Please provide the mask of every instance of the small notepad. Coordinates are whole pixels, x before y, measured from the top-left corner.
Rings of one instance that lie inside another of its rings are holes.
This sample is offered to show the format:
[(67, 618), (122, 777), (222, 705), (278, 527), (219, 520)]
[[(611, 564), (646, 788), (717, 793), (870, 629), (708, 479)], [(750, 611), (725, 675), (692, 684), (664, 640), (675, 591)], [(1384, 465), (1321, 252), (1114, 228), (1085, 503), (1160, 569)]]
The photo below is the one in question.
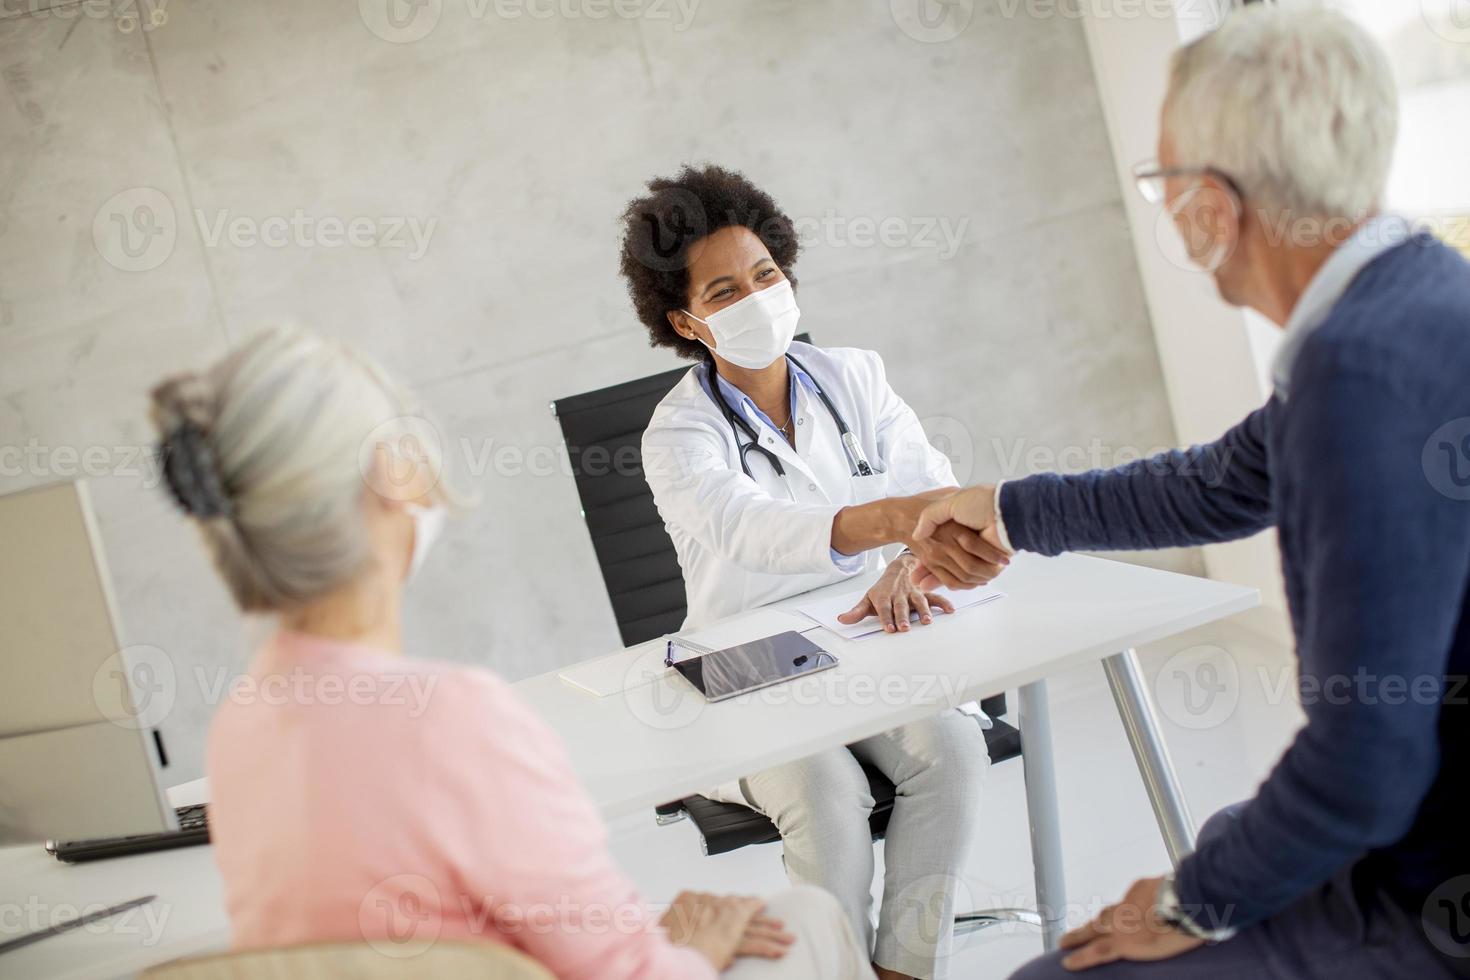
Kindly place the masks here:
[[(837, 617), (855, 607), (861, 600), (866, 590), (845, 595), (816, 600), (796, 607), (799, 612), (828, 630), (846, 639), (858, 640), (884, 631), (877, 616), (871, 616), (856, 624), (850, 625), (839, 622)], [(942, 587), (933, 591), (947, 598), (955, 607), (957, 614), (968, 608), (1002, 599), (1006, 593), (987, 587), (970, 590), (950, 590)], [(918, 622), (918, 613), (911, 615), (912, 623)], [(935, 618), (946, 615), (941, 612)]]

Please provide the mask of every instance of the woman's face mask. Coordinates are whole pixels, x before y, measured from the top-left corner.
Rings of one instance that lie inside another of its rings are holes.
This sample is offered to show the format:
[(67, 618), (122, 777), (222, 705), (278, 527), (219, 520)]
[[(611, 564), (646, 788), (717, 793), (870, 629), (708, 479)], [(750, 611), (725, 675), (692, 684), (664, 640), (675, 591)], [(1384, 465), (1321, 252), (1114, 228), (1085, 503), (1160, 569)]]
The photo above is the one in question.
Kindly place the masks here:
[(441, 534), (447, 518), (447, 510), (443, 505), (427, 506), (415, 504), (407, 504), (404, 509), (414, 521), (414, 537), (410, 562), (404, 581), (411, 582), (422, 567), (430, 550)]
[(737, 366), (752, 370), (765, 368), (786, 354), (795, 335), (800, 314), (790, 282), (782, 280), (702, 319), (686, 311), (682, 311), (707, 326), (715, 341), (714, 350), (725, 360)]

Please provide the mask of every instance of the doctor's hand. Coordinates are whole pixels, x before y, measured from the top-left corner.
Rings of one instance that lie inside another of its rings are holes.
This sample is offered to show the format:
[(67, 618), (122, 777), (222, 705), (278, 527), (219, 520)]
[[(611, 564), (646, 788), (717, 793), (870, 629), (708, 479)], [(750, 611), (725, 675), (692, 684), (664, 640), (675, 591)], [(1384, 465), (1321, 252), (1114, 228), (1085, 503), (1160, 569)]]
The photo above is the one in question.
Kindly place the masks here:
[(995, 538), (951, 521), (938, 526), (922, 537), (913, 534), (908, 542), (909, 549), (919, 558), (919, 566), (913, 570), (912, 582), (920, 588), (931, 591), (941, 585), (956, 589), (971, 589), (987, 583), (998, 576), (1010, 561), (1010, 555)]
[(905, 632), (910, 630), (910, 615), (917, 612), (921, 626), (931, 624), (936, 611), (950, 613), (955, 611), (951, 602), (944, 597), (922, 589), (915, 585), (912, 577), (920, 562), (914, 555), (904, 554), (889, 565), (884, 574), (853, 609), (839, 616), (837, 621), (849, 625), (855, 624), (870, 616), (877, 615), (886, 633)]

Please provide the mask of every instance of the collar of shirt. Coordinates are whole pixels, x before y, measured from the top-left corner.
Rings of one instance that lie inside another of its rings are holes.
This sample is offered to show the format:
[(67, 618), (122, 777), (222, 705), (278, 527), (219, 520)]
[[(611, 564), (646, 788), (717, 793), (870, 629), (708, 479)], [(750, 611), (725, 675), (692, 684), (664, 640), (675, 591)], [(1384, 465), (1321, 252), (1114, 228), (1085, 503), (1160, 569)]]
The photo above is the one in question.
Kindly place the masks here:
[[(706, 363), (698, 368), (704, 372), (706, 380), (711, 373), (715, 377), (720, 394), (731, 409), (749, 418), (757, 419), (772, 429), (779, 431), (778, 426), (763, 412), (758, 408), (752, 399), (713, 370), (710, 364)], [(797, 410), (798, 383), (810, 393), (815, 394), (818, 389), (816, 383), (807, 373), (792, 362), (788, 361), (790, 376), (790, 418), (794, 420)]]
[(1400, 215), (1384, 214), (1372, 217), (1363, 223), (1350, 238), (1334, 251), (1313, 277), (1293, 309), (1285, 326), (1284, 335), (1273, 363), (1273, 383), (1276, 394), (1282, 400), (1287, 399), (1290, 377), (1296, 360), (1305, 341), (1326, 319), (1361, 270), (1386, 251), (1410, 240), (1415, 232), (1410, 223)]

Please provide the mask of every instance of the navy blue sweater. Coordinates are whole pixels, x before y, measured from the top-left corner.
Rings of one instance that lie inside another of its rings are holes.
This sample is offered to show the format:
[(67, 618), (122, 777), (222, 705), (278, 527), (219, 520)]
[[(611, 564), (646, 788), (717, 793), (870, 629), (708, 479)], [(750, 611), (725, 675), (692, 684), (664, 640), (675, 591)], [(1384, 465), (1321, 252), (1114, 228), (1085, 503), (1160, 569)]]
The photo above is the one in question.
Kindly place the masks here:
[(1349, 866), (1355, 885), (1385, 891), (1417, 918), (1428, 894), (1452, 877), (1470, 872), (1470, 822), (1465, 805), (1470, 767), (1470, 560), (1470, 266), (1456, 252), (1423, 235), (1380, 255), (1358, 274), (1324, 323), (1308, 337), (1292, 367), (1287, 399), (1273, 398), (1216, 442), (1118, 468), (1069, 476), (1039, 475), (1002, 485), (1000, 509), (1014, 547), (1050, 555), (1073, 549), (1133, 549), (1191, 545), (1237, 539), (1276, 525), (1302, 680), (1300, 692), (1308, 720), (1231, 829), (1183, 862), (1176, 877), (1180, 899), (1203, 925), (1247, 925), (1271, 915)]

